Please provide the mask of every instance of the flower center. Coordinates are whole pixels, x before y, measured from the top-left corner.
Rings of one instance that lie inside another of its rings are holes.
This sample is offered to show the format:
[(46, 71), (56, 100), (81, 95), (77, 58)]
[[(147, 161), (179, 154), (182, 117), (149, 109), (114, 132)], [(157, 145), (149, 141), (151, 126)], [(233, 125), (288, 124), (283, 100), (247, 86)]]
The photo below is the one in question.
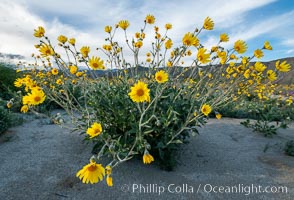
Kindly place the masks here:
[(97, 134), (101, 132), (100, 129), (94, 129), (95, 134)]
[(46, 54), (50, 54), (51, 53), (50, 49), (47, 49), (46, 52)]
[(90, 171), (91, 172), (96, 170), (98, 168), (94, 165), (90, 165), (92, 166), (88, 167), (88, 171)]
[(42, 99), (38, 96), (37, 96), (33, 98), (35, 99), (34, 100), (37, 102), (38, 102)]
[(98, 64), (96, 63), (94, 63), (92, 64), (94, 68), (98, 68)]
[(162, 76), (158, 76), (157, 79), (158, 81), (162, 81)]
[(138, 89), (137, 92), (138, 97), (139, 96), (143, 96), (144, 94), (144, 90), (142, 89)]

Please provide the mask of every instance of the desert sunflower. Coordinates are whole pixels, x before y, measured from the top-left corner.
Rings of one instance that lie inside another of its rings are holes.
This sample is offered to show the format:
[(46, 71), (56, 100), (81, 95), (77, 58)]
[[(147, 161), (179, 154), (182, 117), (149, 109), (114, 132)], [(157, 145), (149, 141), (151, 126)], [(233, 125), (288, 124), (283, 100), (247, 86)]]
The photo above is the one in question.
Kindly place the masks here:
[(221, 119), (222, 117), (223, 116), (219, 113), (217, 113), (216, 116), (217, 119)]
[(171, 39), (168, 39), (165, 43), (165, 47), (166, 49), (170, 49), (172, 47), (173, 43)]
[(145, 21), (146, 23), (150, 24), (154, 24), (155, 22), (155, 17), (154, 16), (149, 14), (149, 15), (146, 16)]
[(88, 46), (85, 46), (81, 47), (80, 51), (83, 57), (84, 58), (88, 57), (88, 55), (90, 51), (90, 47)]
[(201, 112), (206, 116), (208, 116), (212, 110), (210, 106), (208, 104), (204, 104), (201, 109)]
[(74, 46), (76, 42), (75, 38), (70, 38), (68, 41), (70, 44)]
[(287, 72), (291, 70), (291, 68), (290, 64), (287, 63), (287, 61), (285, 61), (281, 63), (279, 62), (281, 61), (278, 61), (274, 64), (276, 65), (276, 69), (280, 71), (281, 72)]
[(28, 105), (24, 105), (22, 106), (20, 111), (23, 113), (27, 113), (29, 109)]
[(107, 33), (111, 33), (112, 29), (112, 27), (110, 26), (105, 26), (104, 31)]
[(254, 51), (254, 56), (259, 59), (263, 57), (264, 55), (262, 51), (263, 50), (257, 49)]
[(58, 75), (58, 69), (55, 68), (51, 70), (51, 73), (54, 75)]
[(112, 187), (113, 185), (112, 175), (110, 174), (112, 174), (112, 170), (111, 165), (110, 167), (109, 165), (105, 167), (107, 177), (106, 178), (106, 182), (109, 187)]
[(94, 122), (91, 127), (87, 129), (87, 133), (90, 137), (91, 138), (95, 137), (101, 134), (103, 129), (102, 128), (101, 124), (96, 122)]
[(211, 18), (207, 17), (206, 18), (204, 21), (203, 28), (207, 30), (213, 30), (214, 26), (214, 23)]
[(228, 42), (229, 40), (229, 36), (225, 33), (221, 34), (220, 35), (220, 42)]
[(247, 49), (247, 45), (246, 45), (245, 41), (241, 40), (237, 40), (234, 44), (234, 50), (240, 54), (241, 54), (245, 53)]
[(210, 62), (210, 55), (209, 53), (205, 53), (206, 51), (206, 49), (202, 48), (201, 47), (198, 51), (197, 56), (198, 61), (202, 63), (202, 64), (206, 64), (206, 63)]
[(264, 45), (263, 49), (270, 50), (272, 50), (272, 46), (270, 45), (269, 41), (265, 41), (264, 44)]
[(267, 76), (270, 81), (275, 81), (277, 78), (276, 73), (272, 70), (268, 70), (267, 72)]
[(119, 20), (118, 26), (124, 30), (126, 30), (129, 26), (130, 25), (128, 21), (126, 20), (121, 20), (120, 22)]
[(76, 73), (78, 69), (78, 67), (74, 65), (70, 65), (72, 66), (69, 66), (70, 73), (72, 74), (76, 74)]
[(88, 184), (89, 182), (92, 184), (97, 183), (100, 181), (102, 181), (105, 175), (105, 171), (104, 167), (100, 164), (97, 164), (95, 161), (91, 160), (89, 164), (85, 165), (81, 170), (77, 172), (76, 176), (82, 180), (82, 182)]
[(41, 90), (37, 89), (33, 90), (28, 95), (24, 96), (23, 97), (23, 104), (26, 105), (38, 105), (44, 102), (46, 97), (45, 93)]
[(168, 30), (172, 28), (172, 24), (168, 23), (165, 25), (166, 30)]
[(132, 87), (131, 88), (131, 92), (127, 95), (129, 95), (133, 102), (138, 102), (136, 103), (143, 102), (149, 102), (150, 100), (150, 89), (148, 89), (148, 85), (143, 82), (139, 81)]
[(20, 78), (17, 78), (14, 82), (14, 86), (16, 87), (20, 87), (24, 84), (24, 80)]
[(94, 55), (89, 61), (89, 66), (94, 70), (96, 70), (101, 69), (99, 70), (105, 69), (104, 63), (105, 62), (98, 57), (94, 57)]
[(189, 32), (185, 34), (182, 40), (183, 44), (187, 46), (193, 46), (191, 45), (196, 46), (200, 45), (199, 44), (199, 41), (197, 37), (193, 34)]
[(263, 64), (260, 62), (256, 62), (254, 66), (254, 69), (258, 72), (263, 72), (267, 67)]
[(68, 38), (66, 36), (62, 35), (58, 36), (57, 40), (60, 42), (64, 44), (66, 41), (67, 43)]
[(41, 26), (40, 26), (36, 29), (34, 29), (34, 36), (39, 38), (44, 36), (45, 32), (45, 29)]
[(150, 152), (146, 151), (145, 152), (143, 156), (143, 163), (145, 164), (149, 164), (154, 161), (154, 159), (152, 155), (148, 153)]
[(54, 51), (52, 47), (46, 44), (44, 44), (40, 46), (39, 50), (41, 54), (42, 57), (52, 56), (54, 55)]
[(158, 83), (164, 83), (168, 81), (168, 75), (165, 71), (161, 70), (157, 72), (156, 71), (155, 78)]

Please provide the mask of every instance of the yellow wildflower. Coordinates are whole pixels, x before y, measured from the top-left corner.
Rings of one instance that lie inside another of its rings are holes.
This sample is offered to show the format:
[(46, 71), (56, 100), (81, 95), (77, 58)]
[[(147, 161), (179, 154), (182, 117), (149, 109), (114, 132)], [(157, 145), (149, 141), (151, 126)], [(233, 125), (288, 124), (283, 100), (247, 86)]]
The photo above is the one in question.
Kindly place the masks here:
[(63, 43), (63, 45), (66, 41), (67, 43), (67, 37), (63, 35), (59, 35), (61, 36), (57, 36), (59, 37), (57, 38), (59, 42)]
[(156, 71), (155, 78), (158, 83), (164, 83), (168, 81), (168, 75), (165, 71), (161, 70), (157, 72)]
[(145, 164), (149, 164), (154, 161), (154, 159), (152, 155), (148, 153), (150, 152), (146, 151), (145, 152), (143, 156), (143, 163)]
[(34, 36), (39, 38), (44, 36), (45, 32), (45, 29), (41, 26), (40, 26), (36, 29), (34, 29)]
[(143, 43), (140, 39), (139, 41), (135, 42), (134, 46), (137, 48), (141, 48), (143, 45)]
[(51, 70), (52, 75), (58, 75), (59, 71), (58, 73), (58, 69), (55, 68)]
[(89, 61), (89, 66), (94, 70), (98, 70), (98, 69), (102, 70), (105, 69), (104, 62), (103, 60), (98, 57), (94, 57), (94, 55)]
[(88, 46), (85, 46), (81, 47), (80, 51), (83, 57), (84, 58), (88, 57), (88, 55), (90, 51), (90, 47)]
[(42, 44), (39, 49), (40, 52), (42, 57), (52, 56), (54, 55), (54, 51), (51, 46), (50, 46), (46, 44)]
[(121, 20), (120, 22), (119, 20), (118, 26), (124, 30), (126, 30), (129, 26), (130, 25), (128, 21), (126, 20)]
[(257, 49), (254, 51), (254, 56), (259, 59), (263, 57), (264, 55), (262, 51), (263, 50)]
[(20, 111), (23, 113), (27, 113), (29, 109), (28, 105), (24, 105), (22, 106)]
[(197, 56), (198, 61), (202, 63), (203, 64), (209, 63), (210, 61), (210, 55), (209, 53), (205, 53), (206, 51), (206, 49), (202, 48), (201, 47), (198, 51)]
[(267, 67), (263, 64), (259, 62), (256, 62), (254, 66), (254, 69), (258, 72), (263, 72)]
[(155, 17), (154, 16), (149, 14), (149, 15), (146, 16), (145, 21), (146, 23), (150, 24), (154, 24), (155, 22)]
[(170, 49), (172, 47), (173, 43), (171, 39), (168, 39), (165, 43), (165, 47), (166, 49)]
[(213, 30), (214, 26), (214, 23), (211, 18), (207, 17), (206, 18), (204, 21), (203, 28), (207, 30)]
[(148, 89), (148, 85), (143, 82), (139, 81), (135, 85), (131, 87), (131, 92), (127, 95), (129, 95), (133, 102), (137, 102), (137, 103), (141, 102), (145, 102), (145, 101), (149, 102), (150, 100), (150, 89)]
[(165, 28), (168, 30), (172, 28), (172, 24), (168, 23), (166, 25), (165, 23)]
[(272, 50), (272, 46), (270, 45), (269, 41), (265, 41), (263, 49), (270, 50)]
[(183, 44), (187, 46), (192, 46), (192, 45), (196, 47), (197, 46), (199, 45), (199, 41), (197, 37), (193, 34), (189, 32), (185, 34), (182, 40)]
[(206, 116), (208, 116), (212, 110), (210, 106), (208, 104), (204, 104), (201, 109), (201, 112)]
[(246, 45), (245, 41), (241, 40), (237, 40), (234, 44), (234, 50), (240, 54), (241, 54), (245, 53), (247, 49), (247, 45)]
[(220, 35), (220, 42), (228, 42), (229, 40), (229, 36), (225, 33), (221, 34)]
[(72, 45), (74, 46), (76, 41), (75, 38), (70, 38), (68, 42)]
[(96, 162), (92, 160), (91, 161), (91, 162), (83, 167), (79, 172), (77, 172), (76, 176), (82, 180), (82, 182), (88, 184), (89, 182), (92, 184), (96, 183), (103, 180), (103, 179), (105, 175), (105, 170), (101, 164), (96, 164)]
[(76, 74), (76, 73), (78, 69), (78, 67), (73, 65), (72, 65), (70, 66), (69, 67), (70, 73), (72, 74)]
[(278, 61), (277, 61), (275, 65), (277, 70), (279, 70), (281, 72), (287, 72), (291, 70), (291, 68), (290, 64), (287, 63), (287, 61), (285, 61), (281, 63), (280, 64), (280, 60)]
[(100, 123), (94, 122), (91, 126), (91, 127), (87, 129), (87, 133), (90, 137), (91, 138), (95, 137), (101, 134), (103, 130), (102, 131), (102, 127)]
[(276, 73), (272, 70), (268, 70), (267, 72), (267, 76), (270, 81), (275, 81), (277, 78)]
[(106, 33), (111, 33), (112, 29), (112, 27), (110, 26), (105, 26), (104, 30), (105, 30)]
[(23, 96), (23, 104), (26, 105), (38, 105), (44, 102), (46, 97), (45, 93), (41, 90), (39, 90), (35, 89), (37, 90), (32, 90), (31, 93), (30, 93), (25, 96)]
[(216, 116), (217, 119), (221, 119), (222, 115), (219, 113), (217, 113)]

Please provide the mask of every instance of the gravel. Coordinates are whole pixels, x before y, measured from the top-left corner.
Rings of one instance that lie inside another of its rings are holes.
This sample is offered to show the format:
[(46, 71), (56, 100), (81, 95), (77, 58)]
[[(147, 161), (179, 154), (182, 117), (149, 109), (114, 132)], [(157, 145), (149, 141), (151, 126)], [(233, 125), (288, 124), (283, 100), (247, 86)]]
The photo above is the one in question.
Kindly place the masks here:
[(104, 181), (93, 185), (83, 184), (75, 175), (78, 170), (87, 163), (91, 155), (91, 144), (83, 143), (83, 136), (76, 133), (72, 133), (55, 125), (49, 123), (44, 119), (36, 119), (31, 117), (23, 125), (9, 129), (5, 134), (0, 137), (0, 200), (37, 200), (98, 199), (195, 199), (264, 199), (268, 200), (281, 199), (294, 199), (294, 158), (284, 154), (283, 148), (287, 140), (294, 139), (294, 128), (293, 124), (289, 129), (279, 129), (278, 134), (272, 138), (267, 138), (262, 135), (242, 126), (239, 119), (211, 119), (205, 127), (200, 129), (200, 135), (192, 138), (190, 143), (183, 146), (178, 159), (179, 163), (175, 170), (170, 172), (162, 171), (156, 164), (150, 165), (144, 165), (141, 160), (135, 159), (124, 163), (113, 171), (114, 187), (108, 187)]

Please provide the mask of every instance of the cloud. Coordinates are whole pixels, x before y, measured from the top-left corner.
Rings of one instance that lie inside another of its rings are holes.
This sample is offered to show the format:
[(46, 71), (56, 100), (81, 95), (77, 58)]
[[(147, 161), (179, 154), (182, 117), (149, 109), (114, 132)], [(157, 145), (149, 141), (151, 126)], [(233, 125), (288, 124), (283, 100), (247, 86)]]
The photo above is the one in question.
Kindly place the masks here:
[[(215, 22), (215, 31), (206, 33), (199, 37), (205, 45), (210, 46), (218, 42), (218, 34), (221, 32), (228, 32), (231, 37), (231, 42), (226, 45), (230, 46), (234, 40), (239, 39), (250, 40), (264, 34), (271, 34), (276, 36), (284, 33), (273, 33), (278, 29), (294, 22), (288, 21), (294, 16), (292, 12), (277, 16), (270, 17), (265, 20), (250, 16), (250, 12), (275, 2), (275, 0), (262, 0), (258, 1), (246, 0), (229, 0), (225, 1), (203, 0), (196, 1), (192, 0), (181, 1), (172, 0), (159, 2), (154, 0), (144, 1), (135, 1), (128, 0), (124, 1), (106, 0), (89, 1), (79, 0), (74, 1), (56, 0), (47, 1), (31, 0), (16, 0), (13, 2), (6, 0), (4, 4), (0, 4), (0, 40), (6, 42), (0, 43), (0, 52), (19, 54), (27, 56), (36, 51), (32, 45), (39, 41), (32, 36), (34, 28), (40, 25), (46, 27), (46, 32), (52, 40), (56, 40), (59, 34), (63, 34), (69, 37), (75, 37), (77, 40), (77, 46), (88, 45), (93, 51), (97, 47), (101, 47), (105, 42), (104, 25), (115, 25), (120, 19), (128, 19), (131, 25), (128, 31), (128, 37), (132, 38), (134, 33), (140, 30), (144, 25), (143, 21), (146, 15), (150, 13), (155, 15), (158, 26), (163, 27), (166, 22), (173, 23), (173, 28), (169, 34), (174, 40), (174, 46), (181, 44), (182, 36), (189, 31), (193, 31), (196, 26), (200, 28), (206, 16), (210, 16)], [(149, 49), (154, 35), (153, 26), (149, 26), (146, 30), (147, 37), (142, 50), (143, 54)], [(119, 42), (124, 43), (125, 38), (121, 36), (116, 38)], [(133, 58), (127, 52), (126, 57)], [(144, 55), (141, 60), (145, 60)]]

